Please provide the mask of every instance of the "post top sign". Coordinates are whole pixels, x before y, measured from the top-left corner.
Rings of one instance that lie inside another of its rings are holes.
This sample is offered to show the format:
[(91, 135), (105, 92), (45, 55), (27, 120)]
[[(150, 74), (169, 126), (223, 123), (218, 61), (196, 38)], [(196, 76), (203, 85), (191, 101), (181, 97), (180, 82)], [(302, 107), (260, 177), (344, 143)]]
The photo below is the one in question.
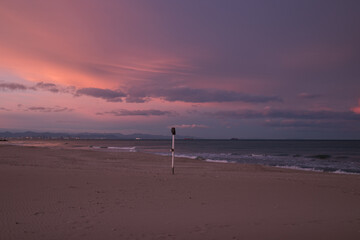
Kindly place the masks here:
[(174, 127), (170, 129), (172, 130), (171, 131), (173, 135), (176, 135), (176, 131)]

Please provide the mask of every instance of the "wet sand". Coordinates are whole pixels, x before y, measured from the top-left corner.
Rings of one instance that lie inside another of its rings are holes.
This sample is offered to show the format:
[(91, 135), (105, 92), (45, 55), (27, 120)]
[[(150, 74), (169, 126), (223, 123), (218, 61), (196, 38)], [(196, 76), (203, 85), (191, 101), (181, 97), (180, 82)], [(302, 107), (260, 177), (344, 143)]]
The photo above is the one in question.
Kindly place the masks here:
[(175, 175), (171, 175), (170, 158), (141, 153), (108, 152), (62, 147), (35, 147), (13, 146), (0, 143), (0, 239), (34, 239), (38, 240), (65, 239), (360, 239), (360, 176), (300, 171), (252, 165), (212, 163), (176, 158)]

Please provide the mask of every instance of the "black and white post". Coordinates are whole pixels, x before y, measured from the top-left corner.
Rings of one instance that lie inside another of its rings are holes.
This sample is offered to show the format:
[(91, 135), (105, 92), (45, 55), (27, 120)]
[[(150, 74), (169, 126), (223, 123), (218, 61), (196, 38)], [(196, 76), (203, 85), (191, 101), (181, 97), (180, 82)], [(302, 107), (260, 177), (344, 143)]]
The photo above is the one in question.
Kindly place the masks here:
[(174, 156), (175, 152), (174, 148), (175, 144), (175, 139), (176, 131), (174, 127), (172, 129), (171, 127), (172, 139), (172, 146), (171, 150), (172, 154), (172, 174), (174, 174)]

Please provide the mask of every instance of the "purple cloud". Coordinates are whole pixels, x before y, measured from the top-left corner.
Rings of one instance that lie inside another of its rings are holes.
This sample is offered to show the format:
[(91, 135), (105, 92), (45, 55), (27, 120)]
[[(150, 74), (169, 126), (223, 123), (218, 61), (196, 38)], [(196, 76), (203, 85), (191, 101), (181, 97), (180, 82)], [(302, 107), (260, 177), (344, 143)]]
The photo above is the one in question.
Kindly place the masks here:
[(76, 90), (75, 86), (61, 87), (53, 83), (49, 83), (39, 82), (32, 86), (27, 86), (22, 84), (14, 83), (0, 83), (0, 90), (9, 90), (13, 91), (20, 90), (26, 91), (24, 90), (31, 90), (35, 91), (39, 90), (48, 91), (55, 93), (61, 92), (64, 93), (75, 94)]
[(273, 119), (271, 120), (266, 120), (263, 124), (264, 126), (277, 128), (280, 129), (288, 129), (311, 130), (311, 131), (318, 130), (324, 130), (328, 131), (337, 130), (352, 132), (360, 132), (360, 125), (358, 121), (354, 122), (353, 120), (350, 125), (348, 120), (318, 120), (302, 119), (298, 120), (298, 119), (293, 120), (283, 119)]
[(169, 127), (182, 128), (209, 128), (209, 126), (202, 124), (182, 124), (178, 125), (171, 126)]
[(83, 89), (79, 89), (76, 91), (76, 95), (85, 95), (97, 98), (101, 98), (104, 99), (109, 102), (120, 102), (122, 101), (122, 97), (124, 97), (127, 95), (121, 91), (117, 90), (116, 91), (108, 89), (92, 88), (81, 88)]
[(3, 90), (26, 90), (29, 88), (24, 85), (16, 83), (0, 83), (0, 89)]
[(314, 120), (268, 120), (263, 124), (266, 126), (282, 128), (313, 128), (315, 127), (320, 129), (327, 128), (338, 128), (340, 123), (332, 121)]
[(205, 113), (208, 115), (224, 118), (250, 119), (272, 118), (279, 119), (308, 119), (331, 120), (360, 120), (360, 115), (350, 111), (339, 112), (333, 111), (305, 111), (307, 110), (302, 111), (284, 110), (267, 110), (263, 111), (243, 110), (238, 111), (220, 111), (213, 113)]
[(2, 107), (0, 107), (0, 110), (3, 111), (10, 111), (12, 110)]
[[(40, 82), (32, 87), (28, 87), (24, 85), (15, 83), (4, 83), (0, 84), (0, 89), (19, 90), (38, 90), (38, 89), (55, 93), (61, 92), (68, 93), (78, 96), (84, 95), (103, 99), (109, 102), (122, 102), (124, 97), (127, 103), (142, 103), (150, 101), (150, 98), (161, 98), (167, 101), (172, 102), (177, 101), (195, 103), (218, 102), (218, 103), (227, 102), (240, 102), (255, 103), (278, 102), (282, 102), (282, 98), (275, 96), (270, 96), (254, 95), (233, 91), (210, 89), (204, 89), (184, 87), (179, 87), (167, 86), (163, 87), (155, 86), (138, 86), (127, 91), (127, 93), (120, 90), (116, 90), (96, 88), (85, 88), (77, 89), (74, 87), (61, 88), (53, 83), (48, 83)], [(178, 85), (175, 82), (174, 85)]]
[(143, 90), (135, 90), (133, 89), (129, 91), (129, 98), (137, 99), (139, 103), (147, 100), (145, 99), (150, 97), (157, 98), (161, 98), (167, 101), (172, 102), (176, 101), (197, 103), (216, 102), (243, 102), (254, 103), (277, 102), (281, 102), (282, 99), (276, 96), (268, 96), (254, 95), (246, 94), (234, 91), (221, 90), (211, 89), (203, 89), (183, 87), (177, 87), (179, 88), (172, 87), (174, 88), (150, 88), (145, 91)]
[(25, 111), (29, 111), (42, 112), (56, 112), (54, 113), (63, 112), (70, 112), (74, 110), (66, 107), (61, 107), (57, 106), (53, 107), (42, 107), (32, 106), (34, 107), (29, 107), (25, 109)]
[(57, 86), (56, 84), (50, 83), (49, 83), (40, 82), (36, 84), (35, 87), (37, 89), (39, 88), (40, 89), (49, 91), (54, 93), (58, 93), (60, 90)]
[(126, 99), (125, 99), (127, 103), (142, 103), (150, 101), (150, 99), (145, 97), (140, 97), (132, 96), (128, 96), (130, 97), (126, 97)]
[(110, 112), (97, 113), (97, 115), (104, 115), (123, 116), (165, 116), (165, 115), (169, 116), (174, 115), (174, 113), (169, 111), (155, 110), (133, 110), (119, 109), (121, 110), (108, 111)]

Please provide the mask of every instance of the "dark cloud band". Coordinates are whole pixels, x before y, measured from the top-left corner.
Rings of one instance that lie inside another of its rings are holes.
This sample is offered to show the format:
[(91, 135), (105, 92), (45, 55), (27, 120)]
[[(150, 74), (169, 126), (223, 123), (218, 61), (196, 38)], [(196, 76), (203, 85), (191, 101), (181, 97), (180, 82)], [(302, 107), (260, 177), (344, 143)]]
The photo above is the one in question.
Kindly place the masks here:
[(29, 88), (24, 85), (16, 83), (0, 83), (0, 89), (3, 90), (26, 90)]
[(124, 98), (129, 103), (143, 103), (148, 101), (152, 98), (159, 98), (171, 102), (179, 101), (180, 102), (197, 103), (218, 102), (216, 103), (231, 102), (262, 103), (273, 102), (282, 102), (282, 98), (275, 96), (252, 95), (234, 91), (219, 90), (213, 89), (204, 89), (183, 87), (155, 88), (143, 86), (139, 86), (135, 89), (130, 89), (127, 93), (120, 90), (116, 90), (97, 88), (86, 88), (76, 89), (75, 87), (61, 88), (55, 84), (40, 82), (34, 86), (30, 87), (21, 84), (13, 83), (4, 83), (0, 84), (0, 89), (17, 90), (39, 90), (49, 91), (55, 93), (61, 92), (68, 93), (78, 96), (84, 96), (82, 95), (103, 99), (109, 102), (122, 102)]
[(92, 88), (81, 88), (83, 89), (78, 89), (76, 92), (77, 95), (85, 95), (97, 98), (101, 98), (107, 100), (105, 101), (114, 102), (121, 102), (122, 100), (121, 98), (126, 96), (126, 94), (120, 91), (116, 91), (108, 89)]
[(299, 111), (287, 110), (268, 110), (262, 111), (244, 110), (239, 111), (220, 111), (212, 113), (205, 113), (208, 115), (214, 116), (222, 118), (248, 119), (263, 119), (267, 118), (272, 119), (301, 119), (316, 120), (314, 119), (321, 120), (360, 120), (360, 115), (350, 111), (337, 112), (335, 111), (305, 111), (297, 110)]
[(66, 107), (58, 107), (60, 106), (50, 107), (34, 106), (31, 107), (28, 107), (23, 110), (27, 111), (42, 112), (52, 112), (56, 113), (61, 112), (71, 112), (74, 110)]
[(97, 115), (104, 115), (123, 116), (169, 116), (174, 115), (174, 113), (169, 111), (155, 110), (154, 109), (148, 110), (133, 110), (119, 109), (121, 110), (108, 111), (110, 112), (97, 113)]

